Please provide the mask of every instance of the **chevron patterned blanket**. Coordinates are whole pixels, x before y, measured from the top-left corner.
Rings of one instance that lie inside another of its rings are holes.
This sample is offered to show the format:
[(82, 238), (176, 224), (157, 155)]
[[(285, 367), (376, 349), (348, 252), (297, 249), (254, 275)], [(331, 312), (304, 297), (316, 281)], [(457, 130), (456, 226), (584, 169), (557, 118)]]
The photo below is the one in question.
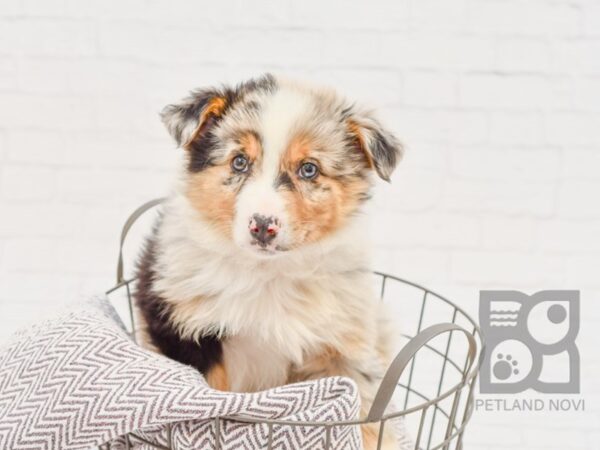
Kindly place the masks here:
[(177, 449), (265, 449), (270, 438), (274, 449), (322, 449), (327, 441), (333, 449), (361, 449), (360, 429), (355, 426), (335, 426), (328, 431), (323, 427), (276, 425), (270, 430), (267, 425), (235, 421), (222, 418), (240, 416), (259, 419), (274, 418), (296, 421), (327, 421), (355, 419), (360, 408), (357, 387), (350, 379), (335, 377), (290, 385), (252, 394), (229, 393), (212, 390), (196, 370), (140, 348), (129, 337), (123, 325), (107, 299), (97, 298), (19, 334), (0, 349), (0, 449), (84, 449), (103, 445), (107, 448), (154, 448), (149, 443)]

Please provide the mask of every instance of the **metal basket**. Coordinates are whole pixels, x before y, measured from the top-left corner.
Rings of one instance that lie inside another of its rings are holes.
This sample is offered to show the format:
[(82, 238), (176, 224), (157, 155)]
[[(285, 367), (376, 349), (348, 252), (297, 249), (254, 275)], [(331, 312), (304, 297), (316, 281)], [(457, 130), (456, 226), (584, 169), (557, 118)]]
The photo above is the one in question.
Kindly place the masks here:
[[(323, 426), (325, 433), (325, 450), (333, 449), (329, 440), (331, 428), (335, 426), (358, 426), (368, 423), (379, 423), (379, 433), (377, 449), (381, 449), (384, 426), (398, 420), (404, 420), (403, 426), (408, 432), (412, 440), (411, 447), (417, 450), (462, 449), (466, 426), (474, 410), (474, 390), (483, 352), (483, 340), (477, 323), (462, 309), (446, 298), (420, 285), (389, 274), (374, 271), (374, 282), (378, 284), (381, 301), (389, 303), (392, 310), (398, 308), (407, 326), (400, 326), (403, 345), (384, 376), (367, 417), (361, 420), (320, 422), (303, 422), (240, 416), (215, 418), (216, 448), (220, 448), (220, 431), (225, 421), (266, 424), (268, 428), (268, 450), (273, 448), (273, 427), (283, 425), (292, 427)], [(164, 199), (156, 199), (141, 206), (131, 214), (124, 226), (121, 235), (117, 271), (117, 284), (106, 293), (121, 291), (125, 293), (125, 301), (132, 336), (135, 340), (135, 325), (133, 300), (130, 287), (136, 278), (125, 279), (123, 267), (123, 246), (129, 230), (141, 215), (161, 203)], [(169, 447), (150, 442), (135, 433), (130, 433), (124, 437), (128, 448), (140, 443), (150, 448), (167, 449), (173, 448), (171, 442)], [(393, 396), (400, 409), (392, 412), (387, 411)], [(466, 339), (453, 339), (457, 335), (463, 335)], [(170, 425), (167, 434), (171, 436)]]

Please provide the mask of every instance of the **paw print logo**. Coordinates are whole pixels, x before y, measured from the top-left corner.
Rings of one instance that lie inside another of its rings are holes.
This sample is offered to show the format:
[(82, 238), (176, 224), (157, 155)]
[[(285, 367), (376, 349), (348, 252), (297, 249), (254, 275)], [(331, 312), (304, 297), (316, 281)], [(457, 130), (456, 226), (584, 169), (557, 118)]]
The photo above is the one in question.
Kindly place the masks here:
[(512, 355), (509, 354), (505, 356), (500, 352), (497, 356), (497, 360), (493, 367), (493, 372), (496, 378), (500, 380), (505, 380), (509, 379), (513, 375), (519, 375), (518, 362), (516, 359), (513, 359)]
[(498, 343), (491, 353), (490, 365), (491, 365), (489, 374), (491, 382), (503, 388), (507, 385), (514, 385), (524, 380), (533, 368), (533, 356), (529, 348), (519, 340), (513, 339), (508, 339)]
[(486, 351), (481, 369), (480, 389), (482, 393), (518, 393), (530, 388), (542, 393), (579, 393), (579, 355), (575, 342), (579, 327), (579, 291), (542, 291), (530, 296), (517, 291), (480, 291), (480, 322), (486, 345)]

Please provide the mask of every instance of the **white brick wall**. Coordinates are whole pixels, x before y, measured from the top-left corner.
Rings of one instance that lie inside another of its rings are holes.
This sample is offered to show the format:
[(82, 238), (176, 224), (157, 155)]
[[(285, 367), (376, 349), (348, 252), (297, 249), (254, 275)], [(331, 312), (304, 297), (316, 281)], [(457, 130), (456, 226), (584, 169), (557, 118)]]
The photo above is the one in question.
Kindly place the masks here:
[(249, 5), (241, 1), (199, 2), (188, 0), (168, 3), (145, 0), (16, 0), (0, 2), (0, 340), (33, 318), (38, 319), (57, 304), (105, 289), (113, 282), (115, 251), (119, 228), (127, 213), (142, 201), (165, 193), (178, 156), (156, 116), (161, 107), (197, 86), (236, 81), (268, 70), (331, 84), (380, 110), (382, 119), (407, 143), (407, 155), (391, 184), (379, 186), (373, 210), (379, 228), (373, 234), (378, 268), (421, 282), (445, 294), (476, 315), (478, 292), (481, 288), (520, 289), (530, 292), (551, 288), (581, 288), (583, 316), (579, 339), (586, 413), (548, 417), (542, 414), (484, 413), (477, 415), (469, 432), (469, 448), (488, 450), (525, 449), (600, 450), (600, 359), (596, 344), (600, 318), (600, 7), (598, 0), (413, 0), (364, 2), (264, 1)]

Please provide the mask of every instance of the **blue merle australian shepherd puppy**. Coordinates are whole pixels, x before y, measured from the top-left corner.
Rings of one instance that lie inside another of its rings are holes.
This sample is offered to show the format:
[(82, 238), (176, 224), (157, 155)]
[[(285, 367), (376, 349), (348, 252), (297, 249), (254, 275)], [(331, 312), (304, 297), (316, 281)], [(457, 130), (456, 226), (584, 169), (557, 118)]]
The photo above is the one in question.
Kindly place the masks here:
[[(267, 75), (232, 88), (196, 90), (179, 104), (167, 106), (161, 115), (166, 127), (186, 155), (181, 174), (139, 261), (136, 300), (141, 325), (140, 340), (147, 347), (198, 369), (214, 389), (248, 392), (320, 377), (339, 375), (351, 377), (360, 389), (364, 415), (370, 406), (379, 383), (390, 361), (391, 333), (373, 288), (363, 208), (369, 197), (375, 174), (387, 181), (401, 156), (401, 144), (368, 113), (328, 89), (317, 88)], [(376, 447), (377, 426), (364, 426), (363, 434), (366, 448)], [(393, 436), (387, 435), (384, 448), (393, 448)]]

